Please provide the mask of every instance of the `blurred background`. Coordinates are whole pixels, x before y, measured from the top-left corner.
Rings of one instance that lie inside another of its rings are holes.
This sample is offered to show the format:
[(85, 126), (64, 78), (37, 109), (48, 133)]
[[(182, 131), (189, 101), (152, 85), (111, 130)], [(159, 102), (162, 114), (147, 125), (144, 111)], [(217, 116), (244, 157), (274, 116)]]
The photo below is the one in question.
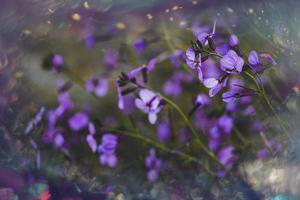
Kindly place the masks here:
[[(143, 144), (121, 137), (120, 157), (123, 159), (117, 169), (113, 170), (100, 166), (96, 156), (92, 154), (87, 146), (75, 146), (70, 157), (70, 152), (62, 152), (40, 141), (36, 141), (40, 149), (40, 169), (36, 165), (37, 155), (29, 137), (24, 132), (28, 123), (41, 107), (54, 107), (57, 103), (56, 79), (63, 79), (75, 81), (70, 91), (77, 108), (88, 107), (94, 119), (101, 119), (102, 123), (112, 125), (130, 117), (118, 111), (115, 79), (121, 71), (126, 71), (147, 64), (148, 60), (157, 56), (161, 61), (153, 75), (149, 76), (151, 86), (159, 91), (161, 86), (171, 75), (173, 68), (166, 58), (178, 50), (185, 51), (194, 37), (192, 31), (193, 27), (211, 27), (216, 20), (218, 30), (236, 34), (239, 38), (242, 51), (246, 54), (253, 49), (271, 54), (278, 64), (275, 69), (266, 72), (265, 77), (273, 86), (267, 89), (270, 95), (279, 98), (292, 112), (285, 112), (280, 104), (276, 109), (282, 119), (295, 125), (291, 133), (296, 136), (299, 132), (299, 100), (297, 95), (300, 85), (299, 79), (300, 11), (300, 2), (296, 0), (276, 1), (249, 1), (187, 0), (183, 1), (171, 0), (167, 1), (151, 0), (145, 1), (133, 0), (1, 0), (0, 13), (0, 199), (43, 199), (47, 199), (47, 191), (51, 194), (50, 199), (150, 199), (265, 199), (283, 200), (300, 198), (300, 171), (299, 166), (300, 140), (296, 139), (289, 143), (283, 134), (275, 138), (285, 145), (281, 155), (275, 156), (266, 161), (257, 160), (246, 154), (239, 165), (243, 180), (231, 178), (219, 180), (211, 178), (195, 166), (172, 165), (172, 170), (166, 170), (158, 182), (148, 183), (145, 176), (144, 158), (147, 154), (147, 149)], [(108, 61), (111, 57), (117, 56), (115, 69), (110, 75), (108, 92), (106, 96), (97, 99), (87, 93), (76, 80), (88, 80), (93, 74), (105, 74)], [(61, 54), (70, 74), (53, 73), (44, 69), (47, 60), (51, 54)], [(186, 105), (192, 100), (181, 97), (175, 100), (182, 105)], [(32, 137), (39, 138), (45, 127), (41, 126), (37, 129)], [(133, 45), (139, 41), (143, 41), (144, 49), (140, 51)], [(185, 86), (189, 94), (198, 87)], [(155, 132), (155, 127), (148, 127), (145, 131)], [(136, 119), (136, 123), (142, 123), (140, 119)], [(260, 115), (268, 116), (268, 112)]]

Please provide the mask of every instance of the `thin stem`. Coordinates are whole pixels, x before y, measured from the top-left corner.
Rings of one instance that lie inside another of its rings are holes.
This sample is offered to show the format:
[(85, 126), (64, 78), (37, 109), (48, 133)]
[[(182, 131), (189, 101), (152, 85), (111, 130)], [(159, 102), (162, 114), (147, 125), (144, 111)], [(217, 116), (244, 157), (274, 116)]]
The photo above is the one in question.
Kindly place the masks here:
[(270, 109), (272, 113), (276, 119), (278, 121), (279, 125), (284, 133), (288, 138), (288, 139), (292, 140), (291, 136), (287, 133), (287, 130), (279, 116), (277, 114), (274, 108), (266, 94), (265, 91), (263, 84), (260, 84), (258, 83), (256, 78), (250, 73), (246, 71), (245, 70), (245, 74), (255, 83), (257, 88), (260, 93), (260, 95), (266, 103)]
[(180, 151), (175, 153), (175, 151), (171, 149), (170, 149), (163, 145), (149, 138), (145, 137), (141, 134), (131, 133), (131, 132), (114, 129), (104, 129), (107, 131), (113, 132), (118, 134), (122, 134), (135, 139), (139, 140), (148, 144), (152, 145), (158, 149), (162, 151), (171, 154), (175, 155), (174, 154), (178, 155), (186, 160), (190, 162), (194, 162), (194, 163), (198, 164), (204, 168), (210, 175), (215, 176), (215, 174), (206, 166), (197, 158), (185, 153)]
[(196, 139), (197, 143), (201, 148), (211, 159), (215, 161), (219, 164), (221, 165), (221, 163), (219, 161), (211, 151), (207, 148), (199, 137), (199, 136), (193, 127), (188, 118), (180, 108), (177, 104), (168, 98), (161, 95), (160, 95), (163, 100), (164, 100), (176, 110), (182, 118), (185, 123), (191, 131), (194, 136)]

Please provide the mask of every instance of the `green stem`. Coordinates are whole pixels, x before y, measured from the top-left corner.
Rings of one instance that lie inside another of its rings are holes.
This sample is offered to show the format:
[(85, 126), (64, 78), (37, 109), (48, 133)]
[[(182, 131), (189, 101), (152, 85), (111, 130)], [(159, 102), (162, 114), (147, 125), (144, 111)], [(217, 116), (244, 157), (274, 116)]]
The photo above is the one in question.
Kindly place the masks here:
[(284, 133), (288, 138), (288, 139), (292, 140), (291, 136), (286, 132), (288, 131), (287, 129), (280, 118), (277, 114), (273, 106), (270, 101), (265, 92), (264, 86), (263, 85), (258, 83), (256, 78), (250, 73), (246, 71), (245, 70), (245, 74), (255, 83), (258, 90), (262, 98), (266, 103), (274, 116), (278, 122), (279, 125)]
[(164, 100), (176, 110), (179, 114), (192, 133), (193, 135), (196, 139), (197, 143), (200, 147), (211, 159), (215, 161), (219, 164), (222, 165), (212, 152), (206, 147), (193, 127), (191, 123), (188, 118), (176, 103), (164, 96), (160, 95), (163, 100)]
[(213, 172), (205, 165), (198, 159), (197, 158), (183, 152), (179, 152), (181, 151), (175, 153), (172, 149), (170, 149), (163, 145), (149, 138), (145, 137), (141, 134), (131, 133), (131, 132), (114, 129), (104, 129), (105, 131), (114, 132), (112, 133), (122, 134), (127, 136), (141, 141), (151, 145), (164, 152), (171, 154), (175, 154), (181, 157), (189, 162), (193, 162), (203, 167), (210, 175), (215, 176)]

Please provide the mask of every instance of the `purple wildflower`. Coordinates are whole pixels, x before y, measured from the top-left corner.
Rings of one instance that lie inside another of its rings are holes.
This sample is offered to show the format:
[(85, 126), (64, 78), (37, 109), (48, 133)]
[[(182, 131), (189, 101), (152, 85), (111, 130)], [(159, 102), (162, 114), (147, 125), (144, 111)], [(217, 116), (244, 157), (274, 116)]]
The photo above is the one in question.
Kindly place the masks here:
[(249, 54), (248, 58), (248, 62), (250, 66), (254, 71), (259, 73), (264, 71), (267, 65), (275, 65), (276, 63), (272, 57), (268, 54), (260, 54), (259, 56), (255, 50), (252, 50)]
[(160, 104), (161, 99), (159, 95), (147, 89), (141, 89), (139, 93), (139, 98), (137, 99), (135, 99), (135, 105), (143, 112), (148, 114), (148, 118), (150, 123), (153, 124), (156, 122), (157, 118), (157, 114), (161, 109), (162, 108)]
[(226, 55), (226, 54), (229, 50), (230, 48), (228, 44), (224, 43), (225, 44), (222, 44), (216, 47), (216, 50), (215, 48), (216, 53), (217, 53), (222, 56)]
[(243, 69), (244, 61), (242, 57), (238, 56), (236, 52), (232, 50), (229, 50), (226, 55), (224, 55), (222, 59), (220, 61), (220, 65), (222, 70), (228, 73), (241, 73), (242, 69)]
[(169, 140), (171, 136), (171, 134), (170, 125), (168, 121), (164, 121), (160, 123), (157, 128), (157, 135), (159, 140), (164, 143), (169, 141)]
[(102, 143), (98, 146), (98, 150), (99, 154), (100, 154), (99, 159), (101, 165), (107, 165), (112, 168), (116, 167), (118, 160), (115, 154), (116, 148), (118, 143), (117, 138), (115, 135), (107, 133), (102, 136)]
[(55, 111), (55, 115), (58, 117), (62, 116), (64, 113), (70, 110), (74, 107), (74, 105), (72, 101), (68, 92), (61, 92), (63, 93), (59, 93), (58, 98), (59, 105), (56, 109)]
[(58, 72), (59, 71), (60, 71), (63, 64), (63, 59), (62, 55), (58, 54), (54, 54), (52, 58), (52, 63), (54, 71)]
[(211, 102), (210, 98), (207, 97), (209, 96), (205, 95), (207, 94), (202, 93), (198, 94), (198, 95), (195, 101), (195, 104), (201, 106), (201, 107), (207, 105), (209, 105)]
[(229, 41), (230, 46), (233, 47), (237, 45), (238, 45), (239, 41), (237, 36), (233, 34), (233, 35), (230, 36)]
[(137, 39), (133, 41), (132, 45), (136, 51), (136, 52), (140, 53), (141, 52), (145, 49), (146, 45), (146, 41), (143, 39)]
[(171, 54), (169, 58), (172, 64), (173, 64), (177, 67), (179, 67), (184, 59), (183, 54), (184, 53), (180, 50), (176, 50), (173, 54)]
[(213, 27), (213, 29), (211, 33), (208, 33), (208, 31), (204, 31), (198, 32), (196, 36), (197, 36), (197, 38), (201, 43), (203, 45), (207, 45), (208, 43), (208, 39), (212, 38), (214, 36), (216, 27), (216, 22), (215, 20)]
[(203, 81), (203, 76), (202, 71), (200, 67), (201, 67), (201, 55), (200, 53), (196, 53), (193, 49), (194, 48), (188, 48), (186, 51), (186, 62), (189, 67), (193, 70), (196, 71), (197, 74), (200, 81)]
[(92, 134), (88, 134), (86, 138), (86, 140), (88, 144), (92, 151), (92, 152), (96, 152), (97, 148), (97, 143), (93, 135)]
[(82, 112), (79, 112), (77, 113), (71, 117), (68, 121), (70, 128), (75, 131), (79, 131), (86, 127), (88, 125), (89, 121), (89, 119), (88, 115)]
[(234, 154), (234, 147), (231, 145), (229, 145), (223, 148), (219, 151), (217, 156), (221, 164), (225, 166), (226, 168), (226, 169), (230, 170), (233, 166), (234, 162), (236, 161), (238, 157), (235, 155)]
[(59, 147), (63, 147), (61, 146), (63, 145), (65, 140), (64, 139), (63, 135), (61, 134), (56, 134), (54, 138), (54, 140), (55, 146), (59, 148)]
[[(130, 71), (127, 75), (130, 79), (132, 79), (136, 78), (136, 76), (144, 72), (146, 73), (144, 74), (149, 74), (150, 72), (154, 70), (155, 67), (157, 62), (157, 58), (153, 58), (147, 63), (148, 64), (134, 69)], [(144, 82), (148, 82), (146, 81), (144, 80)]]
[(158, 177), (158, 173), (162, 166), (162, 161), (156, 157), (156, 155), (155, 148), (154, 150), (153, 148), (149, 150), (149, 155), (146, 157), (145, 162), (146, 168), (149, 170), (147, 174), (147, 177), (150, 182), (152, 182), (156, 181)]
[(227, 115), (223, 115), (223, 116), (219, 118), (218, 123), (219, 128), (221, 128), (226, 135), (227, 133), (227, 135), (231, 133), (232, 130), (234, 125), (233, 118)]
[(220, 79), (212, 78), (210, 78), (204, 79), (203, 83), (205, 87), (210, 89), (209, 92), (209, 96), (212, 97), (216, 95), (222, 88), (226, 86), (228, 78), (229, 77), (225, 76)]
[(99, 78), (94, 76), (94, 77), (91, 78), (86, 82), (85, 87), (88, 92), (93, 92), (97, 95), (95, 96), (101, 97), (106, 95), (108, 90), (108, 79), (104, 78)]
[(105, 52), (104, 57), (104, 64), (107, 70), (110, 71), (116, 69), (118, 61), (118, 59), (119, 55), (117, 51), (113, 49), (109, 49)]

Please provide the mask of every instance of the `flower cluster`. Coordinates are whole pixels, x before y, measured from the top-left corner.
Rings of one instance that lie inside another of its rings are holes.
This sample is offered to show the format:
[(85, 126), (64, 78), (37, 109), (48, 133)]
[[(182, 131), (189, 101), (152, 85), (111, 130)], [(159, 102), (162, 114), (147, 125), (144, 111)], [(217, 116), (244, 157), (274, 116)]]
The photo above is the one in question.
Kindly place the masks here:
[(107, 133), (102, 136), (102, 142), (98, 147), (98, 153), (100, 154), (99, 159), (99, 163), (100, 161), (101, 165), (107, 165), (112, 168), (116, 167), (118, 160), (115, 154), (116, 148), (118, 143), (117, 138), (118, 137), (112, 134)]
[(146, 157), (145, 162), (146, 167), (148, 170), (147, 176), (148, 180), (152, 182), (157, 180), (158, 176), (158, 173), (162, 166), (162, 161), (156, 157), (156, 153), (155, 149), (150, 149), (149, 151), (149, 155)]

